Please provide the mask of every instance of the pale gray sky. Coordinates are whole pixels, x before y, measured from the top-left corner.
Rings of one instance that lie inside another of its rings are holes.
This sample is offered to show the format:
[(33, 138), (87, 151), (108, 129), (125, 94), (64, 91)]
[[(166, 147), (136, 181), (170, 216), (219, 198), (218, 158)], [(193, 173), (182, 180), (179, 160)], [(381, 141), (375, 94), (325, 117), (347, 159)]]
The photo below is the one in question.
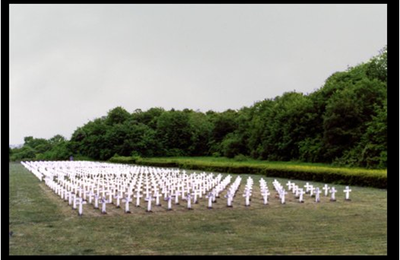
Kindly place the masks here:
[(10, 144), (21, 144), (25, 136), (48, 139), (59, 133), (68, 139), (76, 129), (91, 120), (106, 115), (110, 109), (120, 105), (130, 112), (138, 108), (145, 110), (154, 107), (184, 109), (224, 111), (253, 105), (257, 101), (275, 97), (289, 91), (309, 93), (321, 87), (331, 74), (368, 60), (387, 44), (387, 10), (386, 5), (227, 5), (110, 5), (12, 4), (10, 10)]

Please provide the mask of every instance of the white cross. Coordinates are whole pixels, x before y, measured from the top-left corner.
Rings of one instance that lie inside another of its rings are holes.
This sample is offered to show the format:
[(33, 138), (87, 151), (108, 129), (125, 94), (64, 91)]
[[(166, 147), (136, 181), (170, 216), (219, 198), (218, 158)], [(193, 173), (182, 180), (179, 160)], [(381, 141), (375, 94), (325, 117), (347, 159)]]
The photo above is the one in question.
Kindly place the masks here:
[(229, 190), (228, 189), (226, 196), (225, 194), (225, 198), (227, 198), (227, 207), (232, 207), (232, 201), (233, 195), (231, 191)]
[(136, 195), (133, 197), (136, 197), (136, 207), (140, 207), (140, 198), (143, 196), (139, 193), (141, 192), (138, 190)]
[(330, 188), (329, 188), (327, 184), (326, 183), (322, 189), (324, 190), (324, 196), (328, 196), (328, 192)]
[(65, 190), (64, 201), (65, 201), (70, 197), (71, 193), (70, 191), (67, 191), (67, 189)]
[(194, 196), (194, 203), (197, 204), (198, 202), (197, 195), (201, 196), (199, 195), (201, 195), (201, 191), (199, 189), (195, 189), (193, 192)]
[(89, 200), (89, 204), (93, 203), (92, 202), (92, 198), (94, 197), (94, 193), (91, 191), (90, 190), (88, 194)]
[(156, 206), (161, 206), (161, 204), (159, 200), (159, 197), (163, 195), (159, 194), (158, 190), (156, 190), (154, 196), (156, 199)]
[(310, 185), (309, 189), (310, 193), (310, 197), (312, 197), (314, 193), (315, 189), (313, 186), (314, 185)]
[(304, 202), (303, 198), (303, 194), (306, 193), (302, 190), (304, 189), (299, 189), (299, 202), (303, 203)]
[(267, 205), (268, 203), (268, 197), (270, 194), (268, 190), (267, 189), (265, 190), (261, 193), (263, 197), (264, 203), (264, 205)]
[(306, 192), (305, 190), (306, 194), (308, 192), (311, 185), (307, 182), (306, 185), (303, 186), (306, 188)]
[(114, 194), (114, 198), (116, 198), (116, 207), (119, 208), (120, 208), (120, 199), (123, 197), (119, 194), (115, 195)]
[(151, 208), (151, 204), (152, 200), (154, 200), (152, 196), (151, 195), (150, 193), (148, 197), (146, 197), (146, 199), (148, 202), (148, 206), (146, 212), (152, 212)]
[(168, 210), (172, 210), (172, 205), (171, 207), (172, 202), (171, 204), (172, 198), (172, 196), (170, 195), (167, 196), (168, 204)]
[(213, 194), (213, 198), (212, 199), (213, 203), (216, 203), (216, 197), (217, 193), (215, 189), (213, 189), (212, 194)]
[(285, 194), (287, 194), (287, 192), (283, 189), (280, 194), (281, 200), (281, 204), (285, 204)]
[(96, 194), (94, 196), (95, 201), (94, 208), (96, 209), (100, 208), (98, 206), (98, 202), (99, 196), (100, 195)]
[(178, 189), (176, 190), (175, 191), (175, 205), (179, 205), (179, 197), (180, 193)]
[(318, 186), (315, 191), (315, 202), (318, 202), (316, 203), (320, 202), (320, 194), (321, 192)]
[(299, 195), (298, 192), (298, 186), (294, 184), (293, 183), (292, 189), (292, 193), (296, 195), (295, 196), (297, 199)]
[(86, 200), (87, 194), (86, 192), (88, 191), (85, 189), (85, 185), (84, 183), (83, 192), (83, 199)]
[(60, 194), (59, 194), (62, 200), (64, 199), (64, 194), (65, 194), (64, 190), (66, 189), (62, 188), (60, 190)]
[(76, 203), (77, 197), (74, 193), (73, 195), (73, 199), (71, 200), (73, 200), (73, 204), (72, 208), (75, 209), (76, 209)]
[(330, 201), (336, 201), (335, 196), (335, 194), (337, 191), (333, 186), (330, 191), (331, 195), (331, 197)]
[(208, 199), (208, 209), (212, 209), (212, 205), (213, 193), (212, 192), (208, 192), (210, 193), (206, 196)]
[(79, 204), (78, 215), (81, 216), (83, 215), (83, 204), (85, 204), (88, 202), (83, 201), (83, 199), (79, 197), (77, 203)]
[(72, 203), (72, 199), (74, 194), (72, 192), (68, 192), (68, 204), (71, 205)]
[(190, 211), (192, 209), (191, 206), (191, 196), (192, 196), (189, 192), (187, 195), (187, 207)]
[(103, 214), (107, 214), (106, 209), (106, 204), (111, 202), (105, 199), (107, 198), (103, 197), (102, 197), (101, 201), (102, 205), (102, 209), (101, 213)]
[(125, 202), (125, 213), (131, 213), (129, 209), (129, 202), (133, 201), (132, 200), (129, 195), (130, 194), (126, 195), (125, 199), (123, 199), (123, 202)]
[(109, 200), (108, 198), (109, 203), (110, 203), (114, 202), (112, 200), (113, 193), (109, 188), (107, 192), (106, 192), (109, 196)]
[(346, 185), (346, 189), (343, 191), (346, 193), (346, 197), (345, 200), (349, 201), (350, 200), (349, 197), (349, 193), (351, 192), (351, 188), (350, 190), (348, 185), (347, 187)]
[(292, 184), (289, 180), (286, 185), (287, 187), (288, 185), (288, 187), (289, 192), (292, 188)]
[(245, 206), (250, 206), (250, 201), (251, 191), (247, 189), (244, 191), (243, 197), (245, 197)]
[(79, 197), (82, 197), (82, 193), (83, 189), (82, 187), (78, 187), (79, 193)]

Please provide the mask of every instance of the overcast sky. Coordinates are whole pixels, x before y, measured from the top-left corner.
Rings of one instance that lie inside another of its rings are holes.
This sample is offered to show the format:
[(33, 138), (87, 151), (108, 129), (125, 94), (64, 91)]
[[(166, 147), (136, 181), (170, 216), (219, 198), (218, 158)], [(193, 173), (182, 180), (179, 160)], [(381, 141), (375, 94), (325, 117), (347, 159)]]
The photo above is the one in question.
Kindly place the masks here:
[(157, 5), (107, 5), (15, 4), (10, 6), (10, 144), (22, 144), (25, 136), (48, 139), (59, 133), (69, 139), (75, 130), (89, 121), (105, 115), (113, 108), (122, 105), (129, 113), (139, 108), (144, 111), (152, 107), (161, 107), (167, 110), (187, 108), (204, 112), (211, 110), (222, 112), (227, 109), (239, 109), (245, 106), (252, 106), (254, 102), (276, 97), (293, 90), (306, 94), (314, 91), (322, 86), (327, 77), (334, 73), (368, 60), (387, 44), (387, 5)]

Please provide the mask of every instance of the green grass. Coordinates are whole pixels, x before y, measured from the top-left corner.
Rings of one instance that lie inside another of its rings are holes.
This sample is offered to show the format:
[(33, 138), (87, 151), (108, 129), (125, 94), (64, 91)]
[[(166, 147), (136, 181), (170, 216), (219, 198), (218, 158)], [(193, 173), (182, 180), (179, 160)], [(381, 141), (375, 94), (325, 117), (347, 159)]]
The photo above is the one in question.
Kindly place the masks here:
[[(166, 211), (166, 203), (161, 207), (153, 207), (153, 213), (146, 213), (143, 202), (141, 208), (131, 207), (132, 214), (124, 214), (122, 209), (117, 209), (112, 205), (107, 205), (108, 215), (102, 215), (90, 205), (84, 205), (84, 215), (80, 218), (77, 213), (20, 164), (10, 163), (9, 168), (9, 210), (9, 230), (14, 232), (9, 241), (9, 255), (99, 255), (104, 254), (115, 255), (280, 255), (312, 254), (317, 255), (368, 255), (387, 255), (387, 190), (362, 187), (352, 187), (351, 202), (344, 201), (343, 185), (335, 185), (337, 191), (337, 202), (329, 202), (329, 198), (321, 197), (321, 203), (314, 203), (309, 195), (305, 195), (305, 203), (297, 203), (292, 194), (288, 195), (286, 204), (282, 206), (277, 198), (272, 197), (268, 206), (263, 205), (259, 195), (258, 182), (260, 175), (250, 175), (254, 180), (254, 192), (250, 207), (245, 207), (242, 192), (247, 176), (242, 175), (242, 184), (231, 208), (225, 208), (226, 200), (220, 197), (212, 210), (206, 208), (207, 202), (204, 197), (199, 204), (193, 204), (194, 210), (188, 211), (183, 202), (178, 206), (173, 205), (173, 211)], [(272, 191), (272, 178), (265, 178)], [(304, 185), (306, 181), (294, 180), (297, 184)], [(277, 178), (283, 185), (287, 180)], [(324, 184), (312, 182), (320, 187)]]
[(231, 173), (252, 174), (259, 174), (271, 177), (278, 177), (317, 181), (329, 183), (346, 184), (360, 186), (366, 186), (380, 188), (387, 188), (387, 170), (376, 170), (360, 168), (338, 167), (322, 164), (291, 162), (273, 162), (256, 160), (236, 161), (234, 159), (207, 157), (184, 157), (150, 158), (119, 157), (112, 160), (114, 162), (128, 163), (129, 160), (141, 165), (151, 165), (165, 167), (177, 167), (185, 169), (193, 169), (209, 171), (214, 171)]
[(370, 169), (351, 167), (334, 166), (332, 165), (320, 163), (311, 163), (291, 161), (270, 161), (250, 159), (250, 158), (244, 161), (237, 161), (233, 159), (222, 157), (156, 157), (152, 158), (140, 158), (140, 160), (144, 162), (148, 162), (183, 163), (181, 164), (188, 163), (186, 164), (194, 163), (203, 164), (228, 165), (234, 166), (245, 165), (249, 165), (269, 167), (278, 168), (286, 168), (309, 169), (332, 170), (351, 173), (358, 172), (365, 172), (382, 174), (382, 173), (386, 174), (388, 170), (384, 169)]

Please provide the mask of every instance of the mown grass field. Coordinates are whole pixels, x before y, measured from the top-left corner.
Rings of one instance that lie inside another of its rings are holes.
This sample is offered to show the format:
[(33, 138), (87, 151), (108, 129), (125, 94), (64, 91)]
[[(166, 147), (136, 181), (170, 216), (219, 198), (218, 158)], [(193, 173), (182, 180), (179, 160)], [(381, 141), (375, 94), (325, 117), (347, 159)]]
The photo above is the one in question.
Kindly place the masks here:
[[(107, 205), (108, 215), (103, 215), (91, 205), (84, 205), (84, 215), (80, 218), (76, 212), (20, 164), (9, 163), (9, 230), (14, 233), (9, 239), (9, 255), (186, 255), (348, 255), (387, 255), (387, 190), (352, 186), (351, 202), (344, 201), (343, 185), (335, 185), (337, 191), (337, 202), (329, 202), (329, 198), (321, 196), (321, 203), (315, 203), (313, 198), (305, 194), (305, 203), (298, 203), (292, 194), (288, 194), (286, 204), (282, 205), (277, 198), (271, 197), (268, 207), (262, 204), (258, 181), (261, 175), (242, 175), (242, 184), (233, 202), (233, 208), (227, 208), (225, 198), (219, 198), (213, 209), (207, 209), (207, 201), (204, 197), (199, 204), (193, 204), (194, 210), (187, 211), (185, 201), (178, 206), (173, 205), (173, 211), (166, 211), (166, 202), (160, 207), (153, 207), (153, 213), (146, 213), (144, 201), (141, 208), (131, 207), (132, 214), (126, 214), (112, 204)], [(254, 191), (250, 207), (244, 207), (243, 188), (248, 176), (254, 178)], [(268, 183), (269, 189), (273, 191), (272, 178), (264, 178)], [(306, 181), (292, 180), (297, 184), (304, 185)], [(323, 183), (312, 182), (312, 184), (322, 187)], [(276, 178), (283, 184), (288, 180)], [(237, 176), (232, 174), (232, 182)]]
[(297, 179), (320, 182), (342, 184), (346, 184), (354, 186), (361, 186), (387, 189), (387, 169), (372, 169), (348, 167), (341, 167), (318, 163), (318, 164), (298, 162), (278, 162), (257, 160), (246, 158), (242, 161), (220, 157), (173, 157), (139, 158), (131, 157), (115, 156), (108, 161), (118, 163), (134, 163), (142, 165), (150, 165), (164, 167), (178, 167), (182, 169), (188, 169), (219, 172), (243, 174), (258, 174), (271, 177), (277, 177), (293, 179)]
[(273, 168), (304, 170), (313, 170), (324, 171), (333, 170), (346, 173), (352, 173), (367, 172), (373, 174), (387, 174), (387, 169), (371, 169), (351, 167), (336, 166), (328, 164), (318, 163), (297, 162), (293, 161), (272, 161), (258, 160), (247, 158), (243, 161), (237, 161), (237, 160), (224, 157), (155, 157), (151, 158), (140, 158), (139, 161), (147, 162), (151, 163), (164, 162), (173, 162), (177, 163), (186, 164), (196, 163), (200, 165), (205, 164), (220, 166), (219, 165), (241, 166), (245, 165), (258, 166)]

